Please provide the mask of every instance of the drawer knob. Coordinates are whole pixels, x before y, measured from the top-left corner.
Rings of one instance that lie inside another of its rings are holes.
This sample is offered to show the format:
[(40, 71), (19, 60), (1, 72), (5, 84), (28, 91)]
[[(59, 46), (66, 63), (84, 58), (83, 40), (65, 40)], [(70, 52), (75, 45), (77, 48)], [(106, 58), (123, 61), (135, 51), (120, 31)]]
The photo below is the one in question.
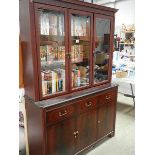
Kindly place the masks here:
[(111, 96), (106, 96), (106, 100), (112, 99), (111, 98)]
[(99, 125), (101, 123), (99, 119), (98, 122)]
[(60, 118), (61, 117), (66, 115), (67, 114), (67, 110), (65, 110), (64, 113), (60, 112), (59, 113)]
[(87, 103), (86, 101), (85, 106), (88, 107), (92, 106), (92, 102), (90, 101), (88, 102)]

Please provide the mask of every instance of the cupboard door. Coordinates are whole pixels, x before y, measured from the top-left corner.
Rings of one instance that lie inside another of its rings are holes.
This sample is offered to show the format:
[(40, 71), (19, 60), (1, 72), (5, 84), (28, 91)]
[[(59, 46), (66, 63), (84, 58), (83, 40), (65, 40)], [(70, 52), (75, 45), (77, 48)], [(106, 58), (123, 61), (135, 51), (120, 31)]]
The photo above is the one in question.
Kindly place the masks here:
[(111, 67), (110, 61), (112, 57), (112, 47), (111, 43), (112, 35), (112, 18), (110, 17), (95, 14), (94, 19), (94, 41), (93, 66), (94, 77), (93, 78), (93, 82), (95, 85), (109, 81), (110, 81)]
[(107, 102), (107, 121), (108, 119), (107, 127), (107, 131), (110, 132), (114, 130), (114, 125), (115, 121), (114, 123), (115, 119), (115, 112), (117, 112), (113, 109), (115, 109), (115, 101), (109, 101), (111, 102)]
[(77, 128), (78, 134), (76, 144), (76, 151), (79, 151), (83, 149), (94, 142), (95, 142), (96, 138), (96, 130), (97, 114), (97, 110), (95, 109), (93, 110), (89, 110), (91, 111), (82, 114), (78, 116), (77, 121)]
[(48, 96), (55, 95), (66, 92), (67, 90), (67, 82), (66, 78), (68, 77), (67, 74), (67, 66), (66, 51), (68, 51), (67, 32), (67, 28), (66, 24), (67, 14), (66, 9), (58, 7), (50, 6), (36, 4), (36, 17), (37, 25), (36, 23), (37, 31), (37, 38), (38, 60), (39, 66), (38, 66), (40, 77), (39, 75), (40, 81), (40, 89), (41, 95), (40, 93), (41, 98), (47, 98)]
[[(106, 102), (104, 101), (104, 97), (100, 97), (99, 101), (100, 103), (98, 104), (102, 105), (98, 108), (98, 119), (97, 123), (98, 133), (98, 139), (101, 138), (109, 133), (114, 130), (114, 119), (115, 115), (114, 106), (115, 106), (114, 101)], [(102, 103), (103, 102), (105, 103)]]
[(91, 13), (83, 12), (81, 11), (69, 10), (70, 12), (70, 16), (69, 17), (70, 21), (69, 26), (70, 24), (70, 29), (69, 40), (70, 44), (69, 48), (70, 52), (70, 65), (71, 89), (74, 90), (84, 87), (86, 87), (90, 86), (91, 80), (90, 82), (92, 72), (91, 68), (92, 46), (92, 30), (93, 22), (92, 24), (93, 18), (93, 17)]
[(69, 119), (67, 120), (52, 126), (47, 127), (47, 155), (70, 155), (74, 154), (74, 125), (75, 120), (73, 119)]

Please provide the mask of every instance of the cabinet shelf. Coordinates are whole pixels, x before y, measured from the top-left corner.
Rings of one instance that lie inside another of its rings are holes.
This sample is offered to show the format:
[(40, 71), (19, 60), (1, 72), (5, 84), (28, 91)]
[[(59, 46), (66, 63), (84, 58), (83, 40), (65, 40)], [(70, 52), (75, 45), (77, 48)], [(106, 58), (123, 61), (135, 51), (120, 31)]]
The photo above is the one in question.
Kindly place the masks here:
[(53, 62), (51, 66), (51, 64), (43, 63), (41, 64), (41, 68), (45, 70), (54, 70), (59, 68), (63, 69), (61, 68), (65, 69), (65, 62), (54, 62), (54, 64)]
[(88, 62), (88, 59), (83, 58), (82, 60), (77, 60), (73, 61), (72, 59), (72, 63), (81, 63)]
[(130, 45), (134, 45), (136, 43), (120, 43), (118, 44)]
[(133, 31), (120, 31), (123, 33), (135, 33), (134, 29)]
[(72, 40), (76, 40), (74, 41), (78, 40), (85, 41), (90, 41), (89, 37), (87, 36), (72, 36)]
[(52, 46), (63, 45), (64, 47), (65, 43), (64, 44), (65, 40), (64, 42), (65, 38), (64, 36), (55, 36), (45, 35), (41, 35), (40, 38), (40, 44), (43, 45), (54, 45)]
[(40, 41), (40, 45), (42, 46), (47, 45), (52, 45), (56, 47), (59, 46), (64, 46), (66, 44), (64, 42), (50, 41)]

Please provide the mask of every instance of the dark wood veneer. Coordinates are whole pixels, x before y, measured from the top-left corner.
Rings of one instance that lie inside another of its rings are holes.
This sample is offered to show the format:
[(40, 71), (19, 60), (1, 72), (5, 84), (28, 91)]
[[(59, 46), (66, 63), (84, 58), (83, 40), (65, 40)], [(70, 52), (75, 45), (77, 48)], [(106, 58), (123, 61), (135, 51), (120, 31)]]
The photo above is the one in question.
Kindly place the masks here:
[(20, 7), (19, 11), (20, 11), (19, 15), (20, 25), (20, 34), (21, 40), (23, 43), (23, 58), (24, 82), (25, 94), (26, 94), (35, 100), (39, 100), (38, 85), (38, 77), (34, 75), (38, 75), (37, 68), (36, 50), (35, 35), (34, 15), (33, 3), (29, 3), (29, 1), (27, 0), (21, 0), (23, 1), (19, 1), (19, 7)]
[[(101, 91), (92, 91), (90, 97), (86, 95), (85, 97), (78, 98), (80, 99), (75, 99), (73, 93), (62, 103), (57, 97), (57, 102), (61, 102), (53, 104), (53, 99), (48, 100), (48, 106), (43, 107), (43, 106), (36, 104), (37, 102), (32, 101), (29, 97), (26, 96), (26, 105), (28, 121), (29, 142), (30, 150), (30, 154), (35, 155), (36, 150), (34, 148), (40, 144), (39, 152), (46, 152), (45, 155), (67, 155), (80, 154), (85, 151), (89, 148), (94, 145), (100, 140), (107, 136), (114, 136), (115, 130), (116, 105), (117, 95), (117, 87), (118, 86), (114, 85), (106, 89), (102, 89)], [(112, 98), (107, 101), (107, 96)], [(35, 140), (36, 136), (39, 141)], [(35, 133), (34, 135), (34, 131), (38, 131)], [(52, 103), (49, 105), (50, 101)]]
[(27, 123), (28, 138), (29, 154), (32, 155), (44, 155), (45, 149), (45, 135), (43, 126), (45, 125), (44, 117), (43, 117), (45, 113), (44, 114), (44, 109), (38, 108), (33, 102), (26, 98), (25, 103), (26, 112), (27, 120), (28, 120)]
[(73, 119), (68, 119), (58, 124), (51, 126), (47, 127), (47, 155), (70, 155), (74, 154), (75, 151), (74, 146), (74, 126), (75, 120)]

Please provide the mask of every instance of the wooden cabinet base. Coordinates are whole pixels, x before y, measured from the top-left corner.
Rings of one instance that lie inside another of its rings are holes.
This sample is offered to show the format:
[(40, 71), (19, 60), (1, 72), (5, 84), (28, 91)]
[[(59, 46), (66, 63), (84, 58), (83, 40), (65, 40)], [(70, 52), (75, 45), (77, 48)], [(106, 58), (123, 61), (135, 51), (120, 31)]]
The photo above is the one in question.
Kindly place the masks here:
[(91, 151), (103, 143), (107, 141), (105, 140), (109, 140), (108, 139), (113, 137), (109, 136), (112, 134), (115, 135), (113, 133), (115, 132), (113, 131), (111, 132), (107, 135), (106, 135), (100, 139), (97, 140), (93, 143), (84, 149), (79, 152), (75, 153), (75, 155), (83, 155)]
[(107, 137), (113, 137), (115, 132), (116, 103), (117, 99), (117, 85), (110, 85), (107, 87), (102, 86), (81, 91), (78, 93), (74, 93), (66, 95), (52, 99), (35, 102), (31, 99), (26, 96), (26, 107), (27, 119), (28, 133), (29, 151), (29, 155), (69, 155), (80, 154), (91, 149), (100, 143), (100, 142)]

